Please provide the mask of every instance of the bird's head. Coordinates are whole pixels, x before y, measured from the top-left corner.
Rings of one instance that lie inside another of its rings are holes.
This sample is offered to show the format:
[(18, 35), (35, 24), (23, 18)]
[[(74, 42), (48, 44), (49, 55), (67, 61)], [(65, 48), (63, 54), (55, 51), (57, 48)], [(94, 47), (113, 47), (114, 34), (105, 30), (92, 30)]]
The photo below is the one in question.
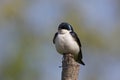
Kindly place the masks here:
[(64, 22), (60, 24), (58, 28), (58, 32), (61, 33), (73, 32), (73, 29), (71, 25), (65, 22)]

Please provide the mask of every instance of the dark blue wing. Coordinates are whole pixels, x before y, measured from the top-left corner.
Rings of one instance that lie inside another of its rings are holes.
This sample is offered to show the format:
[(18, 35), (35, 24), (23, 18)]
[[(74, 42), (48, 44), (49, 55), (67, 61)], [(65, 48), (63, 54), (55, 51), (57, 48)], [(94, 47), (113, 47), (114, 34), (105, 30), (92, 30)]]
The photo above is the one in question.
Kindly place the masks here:
[(57, 34), (58, 36), (58, 32), (56, 32), (53, 39), (53, 43), (55, 44), (55, 41)]
[(79, 39), (76, 33), (74, 32), (70, 32), (70, 33), (77, 43), (78, 43), (79, 47), (81, 47), (81, 44)]
[(83, 61), (82, 60), (82, 52), (81, 47), (81, 43), (76, 33), (74, 32), (70, 32), (70, 33), (75, 40), (78, 44), (80, 49), (77, 60), (80, 64), (85, 65)]

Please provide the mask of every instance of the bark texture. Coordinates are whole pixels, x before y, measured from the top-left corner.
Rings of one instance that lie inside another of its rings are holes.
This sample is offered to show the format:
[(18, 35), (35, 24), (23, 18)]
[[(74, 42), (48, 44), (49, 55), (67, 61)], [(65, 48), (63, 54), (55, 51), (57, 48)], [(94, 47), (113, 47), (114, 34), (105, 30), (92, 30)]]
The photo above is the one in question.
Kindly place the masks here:
[(74, 60), (73, 55), (69, 54), (65, 54), (64, 56), (63, 54), (62, 68), (62, 73), (61, 80), (78, 80), (78, 76), (80, 67), (80, 65)]

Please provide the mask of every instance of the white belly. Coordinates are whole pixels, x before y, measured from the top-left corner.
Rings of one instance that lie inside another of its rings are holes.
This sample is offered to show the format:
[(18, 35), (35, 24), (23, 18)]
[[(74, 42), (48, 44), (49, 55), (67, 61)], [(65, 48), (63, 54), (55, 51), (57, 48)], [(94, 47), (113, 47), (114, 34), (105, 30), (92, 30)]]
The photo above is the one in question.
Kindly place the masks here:
[(77, 43), (72, 37), (69, 33), (65, 33), (67, 34), (58, 34), (58, 36), (56, 38), (55, 42), (55, 46), (57, 51), (62, 54), (65, 53), (70, 53), (76, 55), (74, 54), (78, 54), (80, 49), (79, 48), (78, 44)]

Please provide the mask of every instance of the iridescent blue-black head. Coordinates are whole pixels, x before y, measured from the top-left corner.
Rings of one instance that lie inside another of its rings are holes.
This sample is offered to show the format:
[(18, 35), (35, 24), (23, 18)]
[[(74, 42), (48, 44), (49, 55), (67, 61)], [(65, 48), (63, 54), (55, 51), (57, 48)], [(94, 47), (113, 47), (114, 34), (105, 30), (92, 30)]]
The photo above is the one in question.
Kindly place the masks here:
[(60, 24), (58, 28), (58, 30), (60, 30), (64, 29), (69, 31), (73, 31), (73, 29), (71, 25), (68, 23), (64, 22)]

